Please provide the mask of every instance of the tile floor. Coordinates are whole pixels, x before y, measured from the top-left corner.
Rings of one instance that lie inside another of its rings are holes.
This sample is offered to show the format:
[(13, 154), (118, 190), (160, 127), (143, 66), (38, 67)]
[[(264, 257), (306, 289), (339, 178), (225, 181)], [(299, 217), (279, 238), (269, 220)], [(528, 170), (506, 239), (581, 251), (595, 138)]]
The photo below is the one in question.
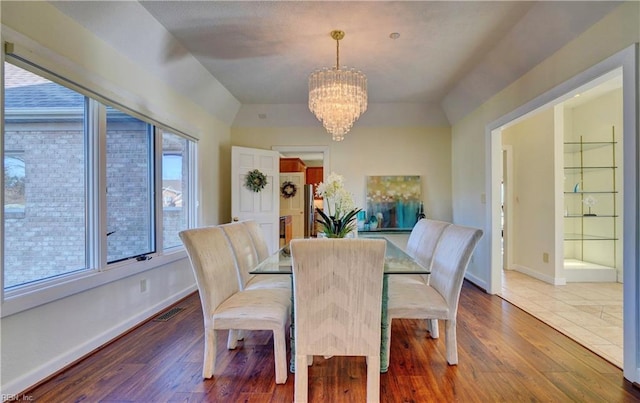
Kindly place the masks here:
[(564, 286), (555, 286), (512, 270), (505, 270), (503, 274), (503, 283), (501, 297), (551, 326), (621, 368), (623, 360), (623, 292), (621, 283), (569, 283)]

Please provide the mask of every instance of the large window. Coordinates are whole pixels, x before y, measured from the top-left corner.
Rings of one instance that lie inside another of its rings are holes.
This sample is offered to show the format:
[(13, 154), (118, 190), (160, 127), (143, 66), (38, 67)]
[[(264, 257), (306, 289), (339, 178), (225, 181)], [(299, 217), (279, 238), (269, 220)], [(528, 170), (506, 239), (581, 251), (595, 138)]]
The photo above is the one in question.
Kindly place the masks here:
[(162, 139), (162, 196), (163, 218), (163, 243), (164, 249), (171, 248), (182, 245), (178, 235), (179, 231), (188, 228), (189, 218), (187, 206), (189, 205), (189, 180), (190, 176), (189, 141), (182, 137), (170, 132), (164, 132)]
[(85, 110), (86, 100), (83, 95), (5, 62), (5, 86), (4, 159), (5, 163), (4, 196), (5, 215), (4, 222), (4, 287), (8, 288), (81, 270), (87, 269), (86, 216), (86, 180), (87, 170), (85, 146)]
[(153, 172), (153, 126), (108, 106), (106, 112), (107, 182), (107, 230), (109, 235), (107, 241), (107, 262), (113, 262), (154, 252), (153, 231), (152, 184)]
[[(120, 268), (125, 261), (136, 262), (151, 254), (161, 254), (166, 250), (181, 245), (177, 233), (189, 226), (189, 204), (190, 156), (194, 150), (192, 141), (174, 131), (163, 130), (162, 126), (131, 111), (99, 102), (96, 97), (73, 90), (73, 85), (47, 79), (47, 74), (31, 67), (23, 67), (6, 62), (4, 78), (4, 137), (2, 154), (4, 161), (3, 195), (4, 217), (2, 272), (5, 290), (20, 290), (23, 286), (56, 279), (76, 273), (106, 270), (116, 263)], [(154, 187), (162, 185), (161, 198)], [(154, 151), (157, 143), (162, 152)]]

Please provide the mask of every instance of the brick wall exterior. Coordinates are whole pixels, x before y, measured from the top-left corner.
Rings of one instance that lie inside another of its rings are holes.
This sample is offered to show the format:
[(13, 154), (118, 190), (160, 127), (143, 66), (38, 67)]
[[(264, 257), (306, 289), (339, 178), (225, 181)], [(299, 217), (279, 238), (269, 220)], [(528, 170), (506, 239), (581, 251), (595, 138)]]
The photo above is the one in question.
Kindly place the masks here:
[[(25, 163), (25, 211), (12, 210), (5, 215), (4, 283), (6, 287), (84, 269), (87, 261), (85, 242), (88, 223), (86, 185), (85, 147), (81, 120), (55, 123), (5, 123), (5, 150), (20, 151)], [(108, 231), (116, 232), (107, 238), (108, 261), (112, 261), (153, 251), (149, 234), (150, 204), (147, 191), (150, 179), (147, 170), (149, 156), (145, 124), (137, 120), (109, 123), (107, 159), (107, 199)], [(164, 224), (162, 230), (166, 245), (172, 246), (181, 244), (177, 236), (178, 231), (186, 227), (186, 216), (182, 207), (168, 207), (163, 212)], [(179, 141), (173, 147), (183, 151)]]

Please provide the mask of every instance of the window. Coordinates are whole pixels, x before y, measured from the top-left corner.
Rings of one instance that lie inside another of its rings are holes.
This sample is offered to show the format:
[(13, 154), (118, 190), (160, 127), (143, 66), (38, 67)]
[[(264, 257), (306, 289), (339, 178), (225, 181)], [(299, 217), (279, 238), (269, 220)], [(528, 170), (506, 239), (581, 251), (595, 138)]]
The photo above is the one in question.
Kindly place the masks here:
[[(5, 62), (5, 127), (4, 138), (5, 180), (4, 185), (5, 211), (9, 212), (4, 218), (4, 286), (7, 288), (78, 271), (87, 268), (86, 213), (86, 178), (87, 168), (85, 156), (85, 108), (86, 100), (83, 95)], [(18, 153), (9, 150), (25, 150)]]
[[(5, 62), (4, 89), (5, 93), (3, 146), (4, 170), (4, 220), (2, 270), (5, 290), (19, 293), (23, 286), (38, 287), (42, 283), (73, 274), (94, 273), (125, 265), (127, 260), (182, 246), (177, 232), (190, 226), (190, 204), (191, 156), (195, 150), (195, 143), (177, 132), (163, 129), (153, 121), (123, 107), (105, 104), (99, 101), (100, 97), (75, 91), (73, 84), (58, 83), (50, 80), (47, 73), (20, 63), (23, 67)], [(155, 185), (162, 186), (162, 197), (156, 197)], [(155, 153), (155, 144), (162, 148), (161, 152)], [(154, 177), (162, 171), (162, 179)]]
[(172, 133), (164, 131), (162, 139), (162, 195), (163, 217), (163, 247), (167, 249), (182, 245), (178, 235), (179, 231), (188, 228), (188, 211), (189, 201), (187, 197), (189, 188), (189, 142), (184, 138)]
[(154, 252), (153, 231), (152, 176), (153, 168), (152, 160), (153, 150), (153, 126), (111, 107), (106, 107), (107, 141), (107, 230), (109, 234), (107, 241), (107, 263), (115, 262), (125, 259)]

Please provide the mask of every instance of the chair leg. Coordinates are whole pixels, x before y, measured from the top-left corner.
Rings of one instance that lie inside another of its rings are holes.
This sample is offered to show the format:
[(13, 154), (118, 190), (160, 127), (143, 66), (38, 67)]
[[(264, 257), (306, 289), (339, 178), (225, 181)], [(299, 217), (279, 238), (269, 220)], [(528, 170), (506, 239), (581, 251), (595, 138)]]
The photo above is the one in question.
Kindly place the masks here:
[(295, 368), (296, 366), (294, 389), (294, 403), (307, 403), (308, 399), (308, 372), (307, 363), (308, 359), (306, 355), (296, 354), (295, 357)]
[(216, 352), (216, 341), (217, 339), (216, 334), (216, 330), (212, 328), (205, 328), (205, 341), (203, 365), (203, 378), (207, 379), (212, 377), (215, 370)]
[(231, 350), (235, 349), (237, 346), (237, 341), (239, 340), (238, 335), (240, 331), (238, 330), (233, 329), (229, 329), (228, 333), (227, 346), (228, 349)]
[(438, 339), (439, 337), (439, 329), (438, 320), (436, 319), (427, 319), (427, 327), (430, 333), (432, 339)]
[(286, 383), (288, 373), (286, 355), (286, 349), (285, 328), (282, 329), (274, 330), (273, 334), (274, 344), (275, 375), (277, 384), (282, 384)]
[(457, 345), (456, 334), (456, 319), (450, 319), (445, 321), (445, 334), (446, 350), (447, 362), (451, 365), (457, 365), (458, 363)]
[(368, 403), (380, 401), (380, 354), (377, 355), (367, 356), (367, 389), (366, 400)]

